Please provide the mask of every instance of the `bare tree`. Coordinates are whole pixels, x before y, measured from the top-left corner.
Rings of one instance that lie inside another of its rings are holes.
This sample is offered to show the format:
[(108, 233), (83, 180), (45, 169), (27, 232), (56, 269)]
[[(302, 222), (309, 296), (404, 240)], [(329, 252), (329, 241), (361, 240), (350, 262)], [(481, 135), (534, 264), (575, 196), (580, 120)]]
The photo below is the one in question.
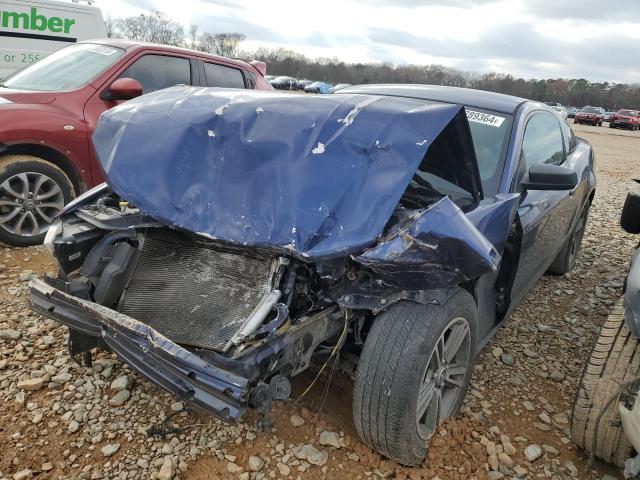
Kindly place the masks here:
[(199, 36), (198, 49), (202, 51), (231, 58), (240, 56), (240, 43), (246, 39), (245, 35), (241, 33), (221, 33), (213, 34), (206, 32)]
[(198, 49), (199, 40), (198, 27), (197, 25), (191, 25), (189, 29), (189, 37), (188, 48), (190, 48), (196, 50)]
[(104, 20), (106, 31), (107, 38), (112, 38), (116, 36), (114, 19), (112, 18), (111, 14), (107, 14)]
[(158, 11), (154, 11), (136, 16), (117, 19), (116, 22), (117, 29), (123, 38), (134, 40), (179, 46), (184, 45), (184, 29), (181, 24), (168, 18), (162, 13)]

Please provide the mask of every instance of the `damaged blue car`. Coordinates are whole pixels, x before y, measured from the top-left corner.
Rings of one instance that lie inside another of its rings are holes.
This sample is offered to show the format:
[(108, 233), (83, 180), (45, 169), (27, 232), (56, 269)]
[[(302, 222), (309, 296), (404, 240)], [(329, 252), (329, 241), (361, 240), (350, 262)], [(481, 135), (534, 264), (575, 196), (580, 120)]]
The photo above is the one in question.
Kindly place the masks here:
[(68, 327), (71, 356), (90, 364), (92, 348), (109, 349), (145, 377), (187, 403), (227, 421), (235, 421), (250, 407), (266, 413), (272, 401), (290, 398), (290, 379), (307, 368), (314, 356), (332, 359), (344, 350), (359, 357), (353, 395), (354, 424), (363, 440), (383, 455), (409, 466), (424, 460), (428, 438), (442, 420), (458, 411), (468, 386), (476, 354), (544, 272), (567, 273), (575, 263), (595, 189), (593, 149), (543, 104), (493, 93), (443, 87), (384, 85), (345, 88), (332, 95), (314, 97), (179, 86), (145, 95), (103, 113), (92, 140), (108, 181), (69, 204), (47, 232), (46, 245), (60, 262), (59, 276), (31, 282), (32, 308)]

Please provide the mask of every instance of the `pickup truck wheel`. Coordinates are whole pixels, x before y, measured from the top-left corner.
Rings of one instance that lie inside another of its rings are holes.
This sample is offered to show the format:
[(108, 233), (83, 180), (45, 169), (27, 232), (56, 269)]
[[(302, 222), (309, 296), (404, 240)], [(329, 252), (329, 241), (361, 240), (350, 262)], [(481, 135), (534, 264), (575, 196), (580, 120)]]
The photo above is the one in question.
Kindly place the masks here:
[(477, 345), (477, 309), (473, 296), (460, 288), (452, 294), (443, 305), (425, 305), (407, 301), (397, 303), (376, 318), (368, 335), (357, 368), (353, 397), (353, 412), (355, 426), (362, 440), (379, 453), (404, 465), (415, 465), (421, 463), (425, 457), (430, 436), (442, 420), (457, 413), (469, 384)]
[(0, 158), (0, 241), (13, 246), (28, 246), (42, 243), (47, 230), (52, 220), (63, 207), (67, 203), (74, 197), (74, 189), (70, 180), (60, 168), (46, 161), (36, 157), (27, 155), (7, 155)]
[(617, 302), (603, 326), (582, 374), (572, 412), (571, 425), (571, 438), (579, 447), (605, 461), (623, 468), (625, 461), (630, 455), (632, 448), (623, 431), (618, 410), (618, 403), (614, 401), (603, 415), (598, 428), (597, 441), (594, 449), (593, 443), (597, 418), (603, 410), (607, 402), (616, 392), (621, 384), (640, 375), (640, 355), (638, 355), (638, 340), (633, 337), (625, 325), (622, 299)]
[(567, 242), (547, 271), (549, 273), (557, 275), (564, 275), (574, 268), (578, 252), (579, 252), (587, 223), (589, 210), (589, 203), (587, 203), (584, 208)]

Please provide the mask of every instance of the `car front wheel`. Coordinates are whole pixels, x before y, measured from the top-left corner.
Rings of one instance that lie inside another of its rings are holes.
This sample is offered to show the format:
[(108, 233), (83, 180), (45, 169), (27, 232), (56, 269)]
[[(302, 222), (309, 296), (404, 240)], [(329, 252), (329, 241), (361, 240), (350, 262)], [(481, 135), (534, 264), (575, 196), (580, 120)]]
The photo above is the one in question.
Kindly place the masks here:
[(26, 246), (40, 244), (43, 240), (50, 223), (67, 202), (74, 197), (74, 189), (72, 183), (61, 169), (51, 163), (36, 157), (27, 155), (7, 155), (0, 158), (0, 241), (13, 246)]
[(421, 463), (426, 455), (428, 440), (441, 421), (457, 412), (462, 402), (470, 380), (477, 343), (477, 309), (473, 296), (460, 288), (452, 294), (443, 305), (426, 305), (405, 301), (395, 304), (376, 318), (365, 342), (356, 373), (353, 398), (354, 423), (362, 440), (379, 453), (402, 464), (413, 465)]

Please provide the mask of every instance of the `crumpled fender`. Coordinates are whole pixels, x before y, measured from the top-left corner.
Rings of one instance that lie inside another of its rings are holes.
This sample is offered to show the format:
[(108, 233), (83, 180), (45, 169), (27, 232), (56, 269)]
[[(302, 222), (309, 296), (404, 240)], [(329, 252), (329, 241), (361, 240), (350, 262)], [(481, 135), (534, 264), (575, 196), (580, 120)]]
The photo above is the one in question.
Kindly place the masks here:
[(446, 196), (427, 209), (413, 213), (410, 221), (392, 230), (389, 235), (374, 247), (355, 257), (355, 261), (368, 267), (389, 282), (403, 289), (418, 290), (449, 287), (477, 277), (489, 271), (497, 271), (501, 258), (500, 252), (508, 235), (517, 207), (519, 194), (504, 194), (483, 203), (473, 212), (466, 215)]
[(510, 231), (511, 226), (516, 215), (520, 197), (520, 193), (500, 193), (495, 196), (482, 200), (476, 208), (466, 213), (465, 215), (482, 235), (502, 254), (505, 242)]

